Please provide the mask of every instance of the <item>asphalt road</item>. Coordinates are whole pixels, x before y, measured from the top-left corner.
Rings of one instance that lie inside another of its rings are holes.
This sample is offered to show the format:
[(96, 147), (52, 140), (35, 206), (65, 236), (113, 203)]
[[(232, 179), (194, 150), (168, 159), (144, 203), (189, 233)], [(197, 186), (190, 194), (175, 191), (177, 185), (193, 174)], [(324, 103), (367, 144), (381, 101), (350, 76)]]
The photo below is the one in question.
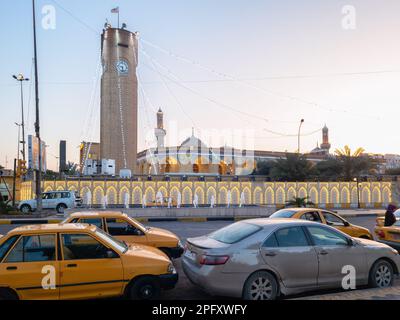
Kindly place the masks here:
[[(226, 221), (215, 221), (213, 222), (164, 222), (148, 223), (149, 226), (164, 228), (173, 232), (179, 236), (184, 241), (190, 237), (195, 237), (207, 234), (231, 223)], [(164, 292), (161, 299), (170, 300), (193, 300), (216, 299), (220, 299), (217, 297), (212, 297), (203, 292), (191, 283), (185, 275), (181, 267), (181, 262), (179, 258), (173, 262), (180, 277), (177, 286), (172, 290)], [(373, 229), (375, 225), (375, 221), (376, 217), (362, 217), (348, 218), (347, 220), (351, 223), (368, 228), (373, 234)], [(3, 234), (19, 225), (0, 225), (0, 234)], [(315, 292), (311, 294), (316, 294)]]

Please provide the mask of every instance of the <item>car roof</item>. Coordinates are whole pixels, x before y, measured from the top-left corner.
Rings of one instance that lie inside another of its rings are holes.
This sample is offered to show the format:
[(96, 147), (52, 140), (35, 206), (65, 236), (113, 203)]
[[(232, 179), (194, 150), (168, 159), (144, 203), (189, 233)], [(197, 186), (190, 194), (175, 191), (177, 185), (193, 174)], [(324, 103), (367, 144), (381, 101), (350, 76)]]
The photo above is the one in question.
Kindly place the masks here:
[(265, 218), (256, 218), (254, 219), (249, 219), (241, 221), (242, 222), (248, 223), (260, 226), (261, 227), (269, 227), (278, 225), (281, 226), (290, 226), (295, 225), (302, 226), (311, 225), (309, 226), (316, 225), (321, 226), (321, 224), (319, 223), (307, 220), (294, 219), (290, 218), (277, 218), (273, 219)]
[(71, 214), (70, 217), (73, 218), (77, 218), (86, 217), (90, 218), (97, 217), (101, 218), (102, 217), (127, 217), (128, 215), (122, 212), (118, 211), (84, 211), (82, 212), (76, 212)]
[(26, 234), (38, 232), (41, 233), (41, 232), (45, 233), (52, 232), (76, 232), (87, 231), (92, 232), (96, 230), (96, 226), (91, 225), (87, 224), (36, 224), (34, 225), (29, 225), (18, 227), (8, 232), (9, 235), (13, 235)]
[(289, 208), (280, 209), (283, 210), (288, 210), (298, 212), (307, 211), (311, 211), (315, 210), (319, 211), (321, 209), (309, 207), (306, 208), (302, 207), (287, 207)]

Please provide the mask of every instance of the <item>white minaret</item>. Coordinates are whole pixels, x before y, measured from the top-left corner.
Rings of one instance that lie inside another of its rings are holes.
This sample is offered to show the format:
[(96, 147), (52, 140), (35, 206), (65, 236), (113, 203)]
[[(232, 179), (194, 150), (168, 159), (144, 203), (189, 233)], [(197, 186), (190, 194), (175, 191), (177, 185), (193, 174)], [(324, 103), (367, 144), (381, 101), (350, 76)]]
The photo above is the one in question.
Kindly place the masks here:
[(161, 149), (164, 148), (165, 144), (165, 142), (166, 130), (164, 129), (163, 122), (163, 113), (161, 109), (162, 108), (160, 108), (157, 113), (157, 126), (155, 129), (155, 134), (157, 141), (157, 149)]

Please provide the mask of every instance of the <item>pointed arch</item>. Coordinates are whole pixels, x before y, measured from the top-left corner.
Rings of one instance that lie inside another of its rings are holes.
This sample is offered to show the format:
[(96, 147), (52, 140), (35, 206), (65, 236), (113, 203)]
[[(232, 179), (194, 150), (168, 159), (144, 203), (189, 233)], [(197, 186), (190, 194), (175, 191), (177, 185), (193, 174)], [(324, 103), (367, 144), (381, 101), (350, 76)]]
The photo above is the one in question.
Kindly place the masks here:
[(254, 204), (259, 205), (263, 204), (263, 198), (262, 189), (260, 187), (256, 187), (254, 191), (254, 197), (253, 195), (254, 203)]
[(309, 198), (310, 198), (309, 200), (315, 204), (317, 205), (319, 202), (318, 192), (316, 188), (314, 187), (312, 187), (309, 192)]
[(276, 192), (276, 204), (285, 204), (286, 200), (285, 193), (284, 189), (281, 187), (279, 187)]
[(191, 191), (190, 187), (186, 186), (183, 190), (182, 195), (182, 203), (186, 205), (188, 205), (192, 204), (193, 195), (192, 194), (192, 189)]
[(48, 192), (53, 191), (53, 188), (51, 186), (47, 186), (44, 191), (44, 192)]
[(203, 203), (204, 205), (204, 191), (202, 187), (198, 186), (195, 190), (195, 194), (197, 195), (198, 199), (198, 204), (202, 205)]
[(249, 187), (245, 187), (243, 190), (244, 194), (245, 202), (246, 205), (252, 204), (252, 199), (251, 192)]
[(391, 202), (391, 189), (390, 191), (389, 187), (385, 186), (383, 189), (382, 196), (382, 202), (387, 205)]
[(167, 189), (163, 186), (162, 186), (158, 189), (157, 193), (160, 192), (161, 192), (162, 195), (165, 200), (168, 196), (168, 192)]
[(330, 202), (334, 204), (339, 204), (340, 201), (339, 196), (339, 191), (337, 187), (333, 187), (331, 190), (330, 197)]
[(171, 188), (170, 193), (170, 197), (172, 198), (173, 202), (177, 203), (178, 196), (179, 192), (179, 188), (175, 186)]
[(268, 186), (265, 192), (265, 200), (266, 204), (275, 204), (275, 193), (272, 187)]
[(341, 203), (346, 204), (350, 203), (351, 202), (350, 195), (350, 191), (348, 187), (346, 186), (342, 188), (341, 193)]
[(117, 204), (117, 191), (115, 187), (113, 186), (109, 187), (107, 190), (106, 196), (107, 194), (107, 201), (108, 205), (112, 205)]
[[(80, 195), (84, 203), (87, 204), (87, 195), (90, 191), (90, 188), (86, 186), (84, 186), (80, 191)], [(93, 200), (93, 194), (91, 194), (91, 198), (90, 201), (92, 204)]]
[(358, 203), (358, 192), (357, 187), (353, 187), (351, 191), (351, 203), (355, 204)]
[(131, 202), (134, 204), (142, 204), (142, 200), (143, 196), (142, 190), (139, 186), (135, 186), (132, 192)]
[[(130, 194), (129, 189), (125, 186), (124, 186), (120, 189), (119, 194), (119, 203), (124, 204), (125, 200), (125, 195), (128, 194), (128, 195)], [(131, 198), (129, 196), (129, 202), (131, 202)]]
[(302, 198), (306, 198), (307, 196), (307, 192), (306, 188), (302, 187), (301, 187), (298, 192), (298, 197)]
[(366, 186), (362, 189), (361, 194), (361, 202), (367, 204), (371, 203), (371, 193), (368, 187)]
[(206, 200), (209, 205), (211, 202), (211, 198), (213, 195), (216, 203), (217, 199), (216, 194), (216, 189), (212, 186), (210, 186), (207, 190), (206, 196), (207, 198)]
[(320, 202), (318, 203), (325, 204), (329, 203), (329, 196), (328, 189), (326, 187), (322, 187), (320, 191)]
[(288, 201), (293, 200), (296, 196), (296, 189), (295, 191), (294, 187), (290, 187), (287, 192), (287, 198), (286, 198)]
[(233, 206), (234, 205), (238, 205), (239, 203), (240, 196), (239, 191), (240, 190), (236, 187), (234, 187), (233, 189), (232, 187), (231, 193), (232, 199), (231, 197), (232, 201)]
[(381, 192), (379, 188), (377, 187), (375, 187), (372, 192), (372, 202), (375, 203), (380, 203), (381, 201)]
[(218, 204), (226, 204), (227, 202), (227, 191), (226, 187), (221, 187), (219, 191), (218, 200)]
[(155, 201), (155, 192), (154, 188), (150, 186), (151, 187), (147, 187), (145, 191), (146, 201), (147, 203), (151, 203)]
[(94, 190), (93, 195), (93, 204), (100, 205), (104, 196), (104, 191), (102, 187), (101, 186), (97, 186)]

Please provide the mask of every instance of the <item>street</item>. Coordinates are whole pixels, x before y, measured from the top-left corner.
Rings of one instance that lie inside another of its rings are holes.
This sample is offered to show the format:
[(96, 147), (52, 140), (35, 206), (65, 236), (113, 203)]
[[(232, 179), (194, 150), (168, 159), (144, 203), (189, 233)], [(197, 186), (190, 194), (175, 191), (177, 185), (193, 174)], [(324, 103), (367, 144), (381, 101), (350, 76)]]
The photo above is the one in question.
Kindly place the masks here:
[[(183, 242), (190, 237), (195, 237), (207, 234), (225, 226), (231, 223), (230, 221), (215, 221), (211, 222), (158, 222), (148, 223), (149, 226), (164, 228), (173, 232), (179, 236)], [(162, 293), (162, 299), (169, 300), (194, 300), (215, 299), (219, 299), (219, 297), (212, 297), (202, 291), (192, 284), (185, 275), (181, 267), (181, 263), (180, 259), (173, 261), (179, 275), (179, 281), (175, 289), (168, 291)], [(373, 234), (373, 229), (375, 225), (376, 216), (372, 216), (368, 217), (355, 217), (347, 219), (350, 223), (365, 227), (369, 229)], [(288, 297), (291, 298), (307, 298), (320, 297), (321, 294), (336, 294), (334, 293), (345, 294), (339, 290), (335, 290), (328, 292), (315, 292), (303, 294), (298, 297)], [(0, 225), (0, 234), (3, 234), (16, 227), (19, 225)], [(351, 292), (346, 292), (346, 294), (357, 294), (356, 290)], [(400, 285), (399, 281), (396, 281), (396, 285)]]

